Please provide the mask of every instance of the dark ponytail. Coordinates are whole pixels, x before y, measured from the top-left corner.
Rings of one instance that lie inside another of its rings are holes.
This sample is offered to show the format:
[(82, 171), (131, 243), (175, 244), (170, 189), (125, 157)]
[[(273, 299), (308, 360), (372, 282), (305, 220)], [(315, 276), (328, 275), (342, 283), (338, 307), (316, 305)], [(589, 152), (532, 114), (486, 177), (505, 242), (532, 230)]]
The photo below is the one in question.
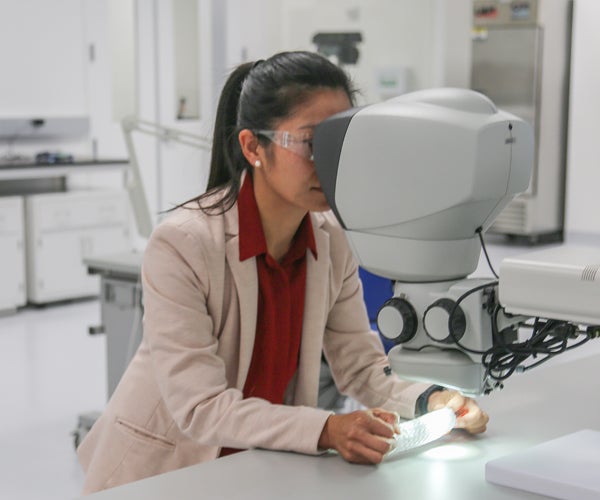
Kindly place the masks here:
[[(207, 186), (207, 194), (222, 186), (227, 188), (225, 196), (217, 202), (217, 206), (222, 206), (224, 211), (228, 210), (234, 203), (240, 188), (241, 174), (245, 167), (245, 162), (237, 136), (237, 124), (238, 104), (243, 83), (255, 63), (244, 63), (239, 66), (231, 73), (222, 90), (218, 104), (215, 121), (209, 176)], [(204, 207), (206, 209), (213, 209), (217, 207), (213, 205)]]
[[(244, 129), (276, 129), (277, 122), (291, 115), (295, 108), (300, 105), (319, 89), (339, 89), (345, 91), (353, 104), (355, 91), (347, 74), (340, 68), (319, 54), (311, 52), (299, 51), (279, 53), (266, 60), (241, 64), (231, 73), (224, 86), (218, 104), (215, 122), (210, 170), (206, 193), (189, 201), (196, 201), (201, 209), (208, 213), (222, 213), (228, 210), (234, 205), (238, 195), (243, 171), (250, 167), (242, 152), (238, 139), (238, 132)], [(224, 190), (224, 195), (213, 202), (207, 200), (208, 196), (220, 189)]]

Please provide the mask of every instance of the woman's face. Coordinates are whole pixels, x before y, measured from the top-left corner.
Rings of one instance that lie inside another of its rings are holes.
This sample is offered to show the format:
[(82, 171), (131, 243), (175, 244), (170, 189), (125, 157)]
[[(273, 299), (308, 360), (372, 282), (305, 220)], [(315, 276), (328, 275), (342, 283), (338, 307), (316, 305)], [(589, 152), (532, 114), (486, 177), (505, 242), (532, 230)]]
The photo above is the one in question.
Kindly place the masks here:
[(299, 142), (309, 140), (312, 146), (312, 135), (316, 125), (330, 116), (351, 107), (351, 103), (345, 91), (336, 89), (318, 89), (308, 99), (296, 108), (291, 116), (279, 122), (275, 129), (281, 139), (284, 132), (288, 131), (290, 142), (296, 142), (288, 149), (274, 142), (268, 142), (261, 168), (254, 168), (254, 177), (257, 196), (268, 196), (275, 205), (283, 204), (279, 208), (289, 207), (303, 211), (324, 211), (330, 209), (317, 177), (313, 161), (302, 154), (308, 144)]

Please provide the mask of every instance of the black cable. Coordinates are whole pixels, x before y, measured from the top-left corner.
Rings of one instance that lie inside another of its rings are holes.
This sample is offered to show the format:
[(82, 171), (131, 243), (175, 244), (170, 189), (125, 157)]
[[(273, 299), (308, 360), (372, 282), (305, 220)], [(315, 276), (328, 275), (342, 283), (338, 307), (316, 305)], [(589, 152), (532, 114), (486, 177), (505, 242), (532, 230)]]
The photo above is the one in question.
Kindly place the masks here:
[(453, 340), (455, 344), (463, 350), (475, 354), (484, 354), (488, 351), (481, 351), (475, 350), (468, 348), (461, 344), (456, 334), (453, 330), (452, 326), (452, 322), (455, 314), (459, 307), (460, 303), (472, 294), (480, 290), (488, 288), (497, 286), (499, 281), (493, 281), (488, 283), (474, 287), (466, 292), (456, 300), (454, 305), (452, 309), (449, 314), (448, 321), (448, 329), (449, 333)]
[[(578, 334), (587, 333), (577, 329), (572, 324), (563, 321), (551, 320), (544, 323), (539, 318), (535, 318), (531, 337), (523, 342), (511, 344), (504, 343), (501, 335), (496, 339), (500, 342), (488, 351), (482, 358), (482, 363), (486, 370), (486, 375), (498, 382), (505, 380), (516, 371), (523, 372), (540, 365), (557, 355), (586, 343), (590, 340), (589, 336), (574, 344), (568, 345), (569, 340)], [(522, 363), (531, 357), (535, 358), (544, 356), (534, 362), (524, 367)], [(497, 306), (494, 316), (494, 323), (501, 307)], [(563, 334), (566, 330), (568, 335)]]
[(481, 246), (487, 261), (489, 267), (492, 273), (496, 279), (499, 279), (499, 275), (496, 272), (493, 266), (489, 257), (482, 233), (482, 229), (480, 226), (476, 231), (479, 237)]
[[(493, 281), (488, 283), (474, 287), (466, 292), (457, 299), (449, 315), (448, 322), (448, 331), (456, 346), (465, 352), (483, 356), (481, 360), (486, 372), (486, 376), (494, 380), (499, 384), (512, 375), (515, 371), (523, 372), (544, 363), (556, 355), (584, 344), (592, 338), (589, 333), (566, 321), (550, 320), (543, 321), (538, 317), (534, 318), (530, 337), (522, 342), (506, 343), (504, 334), (506, 330), (498, 331), (498, 315), (503, 309), (497, 302), (490, 316), (493, 346), (484, 352), (468, 348), (460, 342), (452, 326), (453, 318), (461, 302), (477, 291), (498, 286), (498, 281)], [(569, 345), (569, 340), (575, 338), (581, 334), (587, 335), (584, 339), (574, 344)], [(530, 357), (538, 360), (526, 366), (522, 364)], [(514, 326), (507, 327), (512, 330)]]

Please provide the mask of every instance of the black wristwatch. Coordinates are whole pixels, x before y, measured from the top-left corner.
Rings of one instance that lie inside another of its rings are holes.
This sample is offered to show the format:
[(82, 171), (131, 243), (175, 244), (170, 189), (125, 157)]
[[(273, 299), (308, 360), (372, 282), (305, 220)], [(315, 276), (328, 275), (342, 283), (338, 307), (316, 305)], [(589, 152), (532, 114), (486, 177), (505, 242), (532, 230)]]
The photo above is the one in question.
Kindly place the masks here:
[(436, 385), (432, 385), (419, 396), (416, 402), (416, 416), (420, 416), (426, 414), (428, 411), (427, 407), (429, 398), (432, 393), (445, 390), (443, 386)]

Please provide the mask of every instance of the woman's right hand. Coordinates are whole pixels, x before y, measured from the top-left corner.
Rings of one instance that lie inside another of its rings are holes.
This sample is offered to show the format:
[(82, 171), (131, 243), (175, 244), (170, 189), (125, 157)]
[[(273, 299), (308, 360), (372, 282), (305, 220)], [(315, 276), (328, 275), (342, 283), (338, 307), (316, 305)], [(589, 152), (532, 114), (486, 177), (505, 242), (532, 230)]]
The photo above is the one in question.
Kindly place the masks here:
[(397, 426), (398, 418), (397, 414), (380, 409), (359, 410), (348, 414), (338, 415), (331, 415), (326, 422), (319, 439), (318, 446), (322, 449), (334, 449), (346, 460), (353, 463), (366, 464), (376, 464), (381, 463), (385, 455), (391, 449), (395, 433), (399, 432)]

